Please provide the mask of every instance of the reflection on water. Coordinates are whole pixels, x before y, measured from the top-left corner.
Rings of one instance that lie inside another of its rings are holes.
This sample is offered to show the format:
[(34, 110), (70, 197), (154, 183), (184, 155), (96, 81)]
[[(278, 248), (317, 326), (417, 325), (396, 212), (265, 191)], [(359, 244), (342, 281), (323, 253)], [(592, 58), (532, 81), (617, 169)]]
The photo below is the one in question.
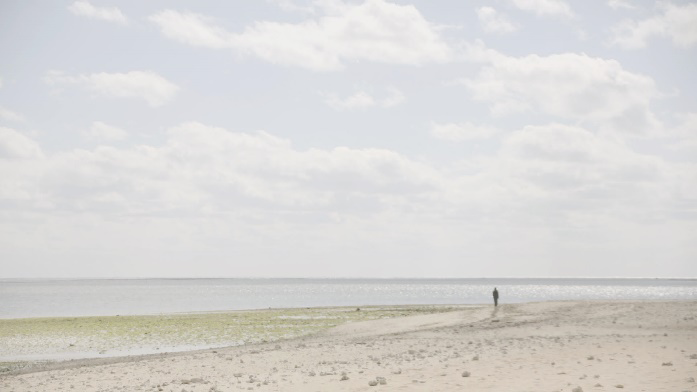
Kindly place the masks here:
[(293, 307), (382, 305), (407, 304), (470, 304), (491, 302), (491, 292), (494, 286), (498, 287), (501, 303), (510, 303), (553, 300), (606, 299), (697, 300), (697, 280), (635, 279), (145, 279), (25, 280), (0, 280), (0, 318), (109, 315), (144, 314)]

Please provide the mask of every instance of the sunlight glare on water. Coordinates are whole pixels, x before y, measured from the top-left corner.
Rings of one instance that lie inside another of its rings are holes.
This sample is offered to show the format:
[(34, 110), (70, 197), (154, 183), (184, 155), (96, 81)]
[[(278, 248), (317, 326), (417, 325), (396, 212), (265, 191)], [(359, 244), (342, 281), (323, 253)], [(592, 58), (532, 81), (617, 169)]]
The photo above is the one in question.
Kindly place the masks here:
[(697, 280), (639, 279), (204, 279), (24, 280), (0, 280), (0, 318), (144, 314), (296, 307), (430, 304), (490, 304), (492, 287), (498, 287), (502, 303), (512, 303), (557, 300), (697, 300)]

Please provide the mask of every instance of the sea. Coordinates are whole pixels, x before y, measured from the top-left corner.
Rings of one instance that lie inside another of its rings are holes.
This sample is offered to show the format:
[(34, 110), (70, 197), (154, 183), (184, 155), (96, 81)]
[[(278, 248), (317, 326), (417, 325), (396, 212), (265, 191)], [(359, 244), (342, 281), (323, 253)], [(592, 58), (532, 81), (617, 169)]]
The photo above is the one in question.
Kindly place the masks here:
[(540, 278), (419, 279), (302, 279), (216, 278), (212, 279), (0, 279), (0, 318), (75, 317), (84, 316), (134, 315), (281, 308), (341, 306), (453, 304), (487, 304), (492, 302), (492, 291), (496, 286), (500, 294), (500, 303), (512, 303), (565, 300), (697, 300), (697, 279), (652, 279)]

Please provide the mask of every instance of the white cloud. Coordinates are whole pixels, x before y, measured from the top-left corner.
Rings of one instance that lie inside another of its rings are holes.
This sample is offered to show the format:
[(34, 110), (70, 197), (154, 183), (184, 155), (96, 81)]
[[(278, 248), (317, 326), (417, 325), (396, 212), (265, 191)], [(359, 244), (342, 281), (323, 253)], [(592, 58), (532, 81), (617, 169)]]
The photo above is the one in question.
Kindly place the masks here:
[(532, 12), (539, 16), (557, 16), (570, 17), (574, 15), (569, 5), (564, 0), (512, 0), (513, 4), (520, 9)]
[[(297, 149), (290, 141), (264, 132), (242, 133), (196, 123), (186, 123), (169, 129), (162, 143), (122, 147), (103, 146), (42, 154), (36, 143), (13, 130), (0, 129), (0, 200), (12, 210), (2, 211), (3, 249), (47, 249), (50, 254), (59, 249), (79, 258), (73, 249), (98, 248), (119, 259), (132, 255), (139, 263), (183, 253), (230, 259), (236, 257), (262, 263), (271, 249), (294, 263), (282, 272), (291, 273), (309, 259), (318, 261), (314, 268), (305, 265), (302, 274), (338, 273), (333, 265), (323, 270), (327, 256), (338, 257), (342, 265), (367, 260), (357, 267), (339, 271), (350, 275), (376, 264), (386, 276), (394, 272), (393, 264), (380, 262), (386, 256), (406, 258), (443, 252), (454, 260), (478, 256), (536, 258), (536, 249), (556, 249), (550, 260), (569, 256), (569, 248), (586, 249), (578, 256), (579, 261), (601, 241), (613, 241), (611, 249), (618, 249), (617, 234), (633, 239), (621, 247), (623, 256), (635, 253), (638, 239), (650, 249), (671, 246), (694, 237), (691, 222), (677, 216), (693, 207), (684, 203), (695, 170), (676, 171), (674, 166), (657, 158), (636, 153), (616, 139), (605, 139), (583, 128), (557, 124), (526, 127), (506, 135), (497, 154), (462, 166), (429, 164), (386, 149)], [(239, 274), (241, 269), (210, 263), (184, 272)], [(651, 235), (676, 227), (681, 237), (667, 244)], [(490, 253), (505, 241), (508, 254)], [(251, 267), (244, 273), (258, 276), (265, 270)], [(679, 218), (686, 222), (683, 227), (675, 224)], [(651, 218), (651, 226), (640, 223)], [(515, 271), (522, 274), (531, 267)]]
[(87, 1), (80, 0), (74, 2), (68, 7), (69, 11), (76, 15), (115, 23), (123, 25), (128, 25), (128, 18), (116, 7), (96, 7)]
[(462, 123), (433, 123), (430, 130), (431, 134), (438, 139), (453, 141), (457, 142), (491, 138), (500, 133), (499, 129), (494, 127), (483, 125), (476, 125), (469, 122)]
[(325, 94), (325, 102), (331, 107), (338, 110), (343, 110), (364, 109), (374, 107), (390, 108), (401, 104), (405, 99), (404, 94), (400, 91), (396, 89), (389, 89), (389, 95), (382, 98), (376, 98), (372, 95), (363, 91), (357, 92), (344, 98), (341, 98), (334, 94)]
[(45, 76), (45, 81), (50, 84), (76, 84), (89, 89), (101, 95), (120, 98), (135, 98), (145, 100), (149, 105), (154, 107), (163, 105), (172, 99), (178, 91), (179, 87), (156, 73), (149, 71), (133, 71), (125, 73), (95, 73), (87, 75), (70, 76), (58, 71), (51, 71)]
[(492, 33), (510, 33), (515, 31), (519, 28), (505, 17), (505, 16), (498, 13), (493, 7), (484, 6), (477, 9), (477, 15), (484, 31)]
[(341, 69), (347, 62), (368, 61), (383, 63), (413, 65), (449, 61), (452, 57), (452, 50), (441, 38), (436, 27), (423, 18), (417, 9), (410, 5), (399, 5), (380, 0), (368, 0), (360, 4), (346, 4), (339, 2), (326, 3), (321, 9), (325, 15), (296, 24), (265, 21), (257, 22), (238, 33), (230, 32), (217, 25), (213, 19), (199, 14), (167, 10), (151, 16), (150, 20), (159, 26), (163, 34), (167, 37), (186, 44), (216, 49), (229, 48), (252, 54), (271, 63), (325, 71)]
[(13, 129), (4, 127), (0, 127), (0, 159), (10, 159), (14, 158), (19, 159), (24, 159), (41, 158), (43, 155), (42, 150), (36, 142), (19, 132)]
[(628, 19), (621, 22), (612, 29), (613, 36), (610, 40), (611, 44), (617, 45), (627, 49), (633, 49), (644, 48), (651, 37), (656, 36), (669, 38), (678, 47), (688, 47), (697, 43), (697, 4), (692, 3), (681, 5), (677, 5), (670, 3), (661, 3), (662, 14), (639, 21)]
[[(581, 210), (591, 213), (615, 213), (601, 200), (625, 200), (637, 204), (647, 203), (657, 197), (668, 197), (665, 173), (671, 172), (660, 159), (635, 153), (620, 141), (600, 137), (583, 128), (557, 124), (525, 127), (506, 136), (497, 155), (483, 160), (480, 166), (470, 166), (466, 175), (453, 167), (440, 168), (385, 149), (359, 149), (345, 148), (298, 150), (289, 141), (264, 132), (241, 133), (193, 122), (170, 128), (163, 144), (119, 148), (106, 146), (55, 153), (45, 157), (37, 143), (13, 130), (0, 127), (2, 157), (30, 159), (41, 163), (41, 169), (24, 170), (0, 165), (2, 176), (26, 184), (6, 191), (27, 196), (27, 200), (57, 209), (81, 210), (96, 213), (141, 214), (168, 213), (220, 214), (232, 211), (265, 220), (278, 218), (277, 211), (294, 211), (302, 216), (308, 209), (329, 219), (397, 213), (401, 220), (405, 216), (450, 219), (453, 211), (476, 215), (507, 214), (506, 207), (522, 208), (517, 214), (552, 214), (556, 211)], [(453, 137), (488, 136), (497, 131), (461, 123), (448, 135)]]
[(172, 10), (166, 10), (154, 15), (150, 16), (149, 19), (160, 27), (162, 34), (169, 38), (189, 45), (206, 47), (216, 49), (230, 47), (233, 35), (222, 28), (214, 25), (215, 19), (198, 14), (187, 12), (180, 12)]
[[(601, 137), (581, 127), (553, 123), (539, 126), (527, 126), (511, 134), (503, 140), (503, 145), (495, 160), (488, 162), (491, 166), (487, 176), (494, 175), (499, 183), (511, 182), (507, 187), (530, 213), (536, 213), (532, 209), (539, 208), (538, 213), (558, 218), (580, 213), (590, 216), (620, 216), (624, 219), (645, 219), (656, 214), (666, 214), (664, 208), (672, 197), (669, 190), (674, 184), (673, 179), (664, 174), (671, 172), (666, 163), (657, 157), (636, 153), (620, 140)], [(545, 208), (542, 204), (549, 203)]]
[(3, 119), (9, 121), (16, 122), (20, 122), (24, 121), (24, 120), (23, 116), (4, 107), (0, 106), (0, 119)]
[(114, 141), (118, 141), (127, 138), (128, 132), (120, 128), (110, 125), (104, 123), (99, 121), (94, 121), (89, 130), (86, 134), (88, 137), (96, 140), (107, 141), (107, 142)]
[(313, 14), (315, 11), (314, 7), (307, 5), (298, 5), (295, 1), (291, 0), (266, 0), (276, 5), (285, 11), (293, 12), (297, 12), (309, 14)]
[[(80, 149), (52, 154), (42, 161), (40, 169), (28, 171), (6, 166), (0, 160), (0, 175), (26, 185), (9, 187), (6, 192), (28, 196), (32, 209), (38, 199), (43, 199), (40, 204), (58, 209), (89, 211), (93, 213), (148, 214), (163, 212), (219, 213), (243, 207), (250, 216), (271, 213), (279, 208), (301, 212), (310, 208), (315, 211), (364, 214), (375, 208), (384, 209), (398, 208), (415, 194), (427, 194), (438, 186), (438, 173), (432, 168), (389, 150), (379, 149), (353, 149), (342, 147), (326, 150), (313, 149), (305, 151), (296, 150), (288, 141), (263, 132), (238, 133), (197, 123), (186, 123), (169, 129), (165, 144), (153, 146), (144, 145), (125, 148), (100, 146), (92, 150)], [(36, 143), (13, 130), (0, 128), (0, 157), (19, 158), (40, 158), (42, 154)], [(352, 197), (361, 202), (345, 204)]]
[[(697, 113), (683, 113), (676, 116), (678, 121), (677, 125), (666, 130), (667, 132), (657, 141), (666, 143), (669, 150), (673, 153), (682, 153), (687, 160), (693, 161), (697, 161), (697, 129)], [(682, 159), (673, 154), (673, 158)]]
[(615, 10), (623, 8), (624, 9), (635, 9), (638, 7), (629, 0), (608, 0), (608, 6)]
[(660, 125), (650, 109), (650, 102), (659, 96), (655, 83), (650, 77), (625, 70), (618, 61), (591, 57), (584, 54), (568, 53), (547, 56), (529, 55), (522, 57), (511, 57), (479, 47), (470, 49), (476, 59), (487, 63), (476, 77), (459, 81), (470, 90), (475, 100), (491, 103), (490, 110), (496, 115), (523, 112), (542, 113), (560, 118), (593, 123), (635, 134), (650, 132)]

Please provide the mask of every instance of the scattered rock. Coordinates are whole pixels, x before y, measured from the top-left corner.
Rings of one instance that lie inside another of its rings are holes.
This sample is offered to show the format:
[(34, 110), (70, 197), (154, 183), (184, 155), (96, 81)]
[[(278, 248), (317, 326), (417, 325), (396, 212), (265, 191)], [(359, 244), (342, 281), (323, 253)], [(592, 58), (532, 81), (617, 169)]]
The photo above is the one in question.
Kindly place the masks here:
[(472, 359), (473, 361), (477, 361), (479, 360), (479, 356), (477, 355), (475, 355)]
[(615, 388), (620, 388), (620, 389), (625, 387), (621, 384), (617, 384), (616, 386), (615, 384)]
[(344, 373), (341, 377), (340, 381), (344, 381), (349, 380), (349, 377), (345, 374)]
[(583, 389), (579, 386), (580, 387), (576, 387), (572, 389), (572, 392), (583, 392)]
[(589, 356), (588, 355), (587, 360), (594, 360), (595, 359), (593, 355)]
[(386, 385), (387, 383), (385, 378), (383, 377), (376, 377), (376, 381), (381, 385)]
[(470, 377), (471, 373), (469, 371), (465, 371), (462, 373), (462, 377)]
[(673, 366), (672, 362), (664, 362), (663, 361), (662, 366)]
[(375, 380), (370, 380), (368, 383), (369, 386), (377, 386), (378, 384), (379, 383)]

